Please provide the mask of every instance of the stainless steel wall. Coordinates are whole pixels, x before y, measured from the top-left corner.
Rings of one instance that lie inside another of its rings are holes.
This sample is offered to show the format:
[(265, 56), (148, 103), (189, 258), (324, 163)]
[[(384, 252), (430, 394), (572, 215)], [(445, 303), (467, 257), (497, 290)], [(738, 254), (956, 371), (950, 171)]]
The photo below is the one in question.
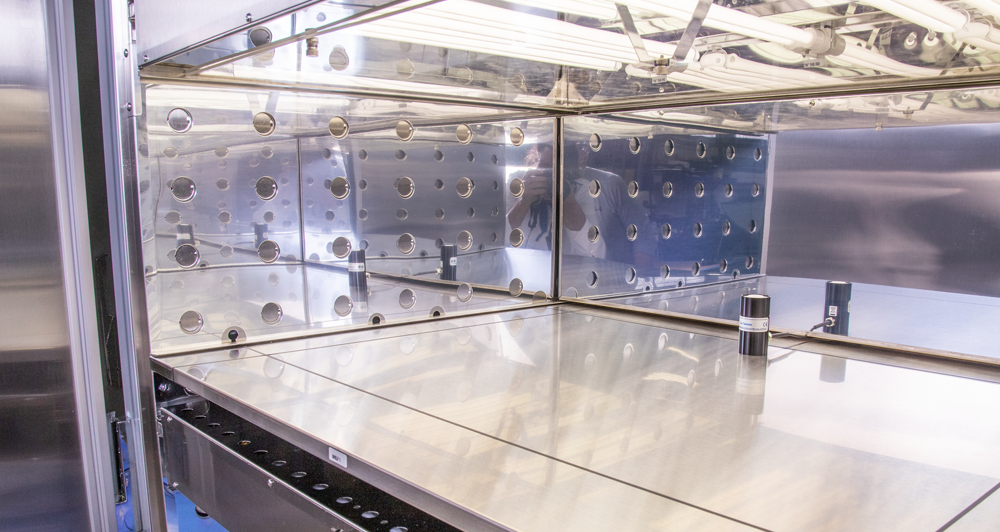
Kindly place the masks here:
[(113, 524), (108, 443), (103, 415), (93, 295), (86, 227), (86, 206), (82, 180), (77, 103), (71, 3), (21, 0), (1, 0), (0, 11), (10, 30), (0, 34), (0, 45), (5, 50), (0, 63), (0, 217), (0, 405), (0, 531), (28, 531), (110, 529)]
[(824, 131), (784, 132), (777, 134), (767, 275), (848, 280), (855, 282), (1000, 297), (1000, 199), (1000, 152), (996, 148), (1000, 124)]

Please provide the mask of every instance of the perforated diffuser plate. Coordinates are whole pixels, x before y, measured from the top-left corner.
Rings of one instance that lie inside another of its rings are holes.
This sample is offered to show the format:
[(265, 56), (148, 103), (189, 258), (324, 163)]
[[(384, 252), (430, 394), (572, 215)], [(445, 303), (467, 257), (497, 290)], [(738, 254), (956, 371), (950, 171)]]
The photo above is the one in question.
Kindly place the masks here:
[(767, 136), (715, 132), (599, 115), (565, 118), (564, 141), (564, 212), (561, 293), (571, 297), (588, 297), (659, 290), (735, 279), (761, 273), (769, 144)]
[[(530, 171), (549, 174), (546, 206), (531, 211), (531, 224), (552, 231), (551, 180), (555, 119), (522, 114), (513, 117), (495, 110), (448, 105), (272, 92), (159, 86), (146, 87), (146, 140), (140, 140), (140, 193), (149, 312), (154, 352), (203, 342), (218, 343), (229, 327), (241, 327), (249, 339), (450, 314), (529, 303), (538, 291), (548, 294), (552, 288), (551, 238), (542, 240), (545, 245), (511, 245), (508, 212), (526, 198), (512, 195), (508, 183)], [(441, 280), (441, 246), (455, 246), (455, 280)], [(351, 264), (350, 252), (364, 250), (366, 265)], [(191, 117), (180, 129), (171, 126), (167, 116)], [(514, 298), (508, 288), (517, 280), (524, 289)], [(509, 140), (516, 129), (520, 147)]]

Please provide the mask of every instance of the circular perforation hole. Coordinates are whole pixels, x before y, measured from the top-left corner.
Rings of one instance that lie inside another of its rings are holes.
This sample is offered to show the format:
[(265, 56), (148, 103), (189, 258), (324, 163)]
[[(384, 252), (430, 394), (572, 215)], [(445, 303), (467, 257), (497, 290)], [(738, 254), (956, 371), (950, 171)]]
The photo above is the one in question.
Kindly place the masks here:
[(197, 191), (196, 184), (190, 178), (181, 176), (173, 180), (170, 185), (171, 193), (176, 200), (183, 203), (190, 202), (195, 196)]
[(668, 265), (663, 265), (660, 270), (660, 277), (664, 279), (668, 278), (670, 275), (670, 269)]
[(459, 233), (457, 237), (456, 242), (458, 246), (462, 251), (467, 250), (471, 248), (473, 244), (473, 235), (468, 230), (464, 230)]
[(408, 141), (412, 139), (415, 131), (414, 127), (410, 121), (403, 120), (398, 122), (395, 128), (395, 132), (398, 138), (403, 141)]
[(637, 238), (638, 230), (636, 224), (630, 224), (626, 229), (626, 236), (629, 241), (633, 241)]
[(602, 145), (602, 140), (599, 134), (595, 133), (590, 136), (589, 143), (591, 150), (595, 152), (599, 151)]
[(338, 258), (346, 258), (352, 249), (351, 241), (346, 237), (340, 236), (333, 241), (331, 245), (331, 252)]
[(341, 46), (335, 46), (329, 57), (328, 61), (332, 69), (339, 71), (346, 70), (350, 64), (349, 56), (345, 49)]
[(179, 320), (180, 329), (187, 334), (196, 334), (201, 330), (204, 324), (204, 320), (202, 316), (199, 312), (190, 309), (182, 314)]
[(462, 144), (468, 144), (472, 141), (473, 137), (473, 130), (467, 125), (463, 124), (456, 127), (456, 137), (458, 141)]
[[(167, 113), (167, 123), (170, 128), (176, 132), (181, 133), (187, 132), (192, 127), (193, 123), (192, 116), (187, 110), (180, 108), (176, 108)], [(167, 148), (174, 151), (174, 157), (176, 157), (176, 151), (172, 148)], [(168, 153), (167, 157), (171, 157)]]
[(760, 148), (756, 148), (754, 152), (754, 157), (755, 161), (759, 161), (762, 159), (762, 155), (763, 155), (762, 151)]
[(701, 223), (696, 222), (693, 227), (693, 233), (696, 238), (700, 238), (702, 236), (703, 232), (703, 227)]
[(462, 302), (467, 302), (472, 298), (473, 294), (473, 287), (468, 283), (463, 283), (458, 286), (456, 290), (456, 294), (458, 298)]
[(673, 191), (673, 186), (671, 182), (664, 182), (662, 189), (663, 196), (666, 198), (671, 198)]
[(729, 235), (731, 231), (731, 223), (728, 221), (724, 221), (722, 225), (722, 233), (725, 237), (725, 235)]
[(588, 186), (588, 191), (592, 197), (599, 197), (601, 190), (601, 186), (599, 180), (592, 180)]
[(524, 242), (524, 236), (523, 232), (519, 229), (515, 229), (511, 231), (509, 236), (509, 240), (512, 246), (516, 247), (520, 247)]
[(256, 181), (254, 187), (255, 187), (255, 191), (259, 198), (265, 201), (273, 199), (276, 195), (278, 188), (277, 182), (271, 177), (267, 176), (263, 176)]
[(412, 234), (404, 233), (397, 240), (397, 248), (401, 253), (405, 254), (409, 254), (413, 252), (415, 248), (415, 239)]
[(638, 182), (633, 180), (628, 183), (627, 188), (628, 195), (632, 198), (637, 198), (639, 191), (639, 186)]
[(664, 151), (667, 156), (672, 156), (675, 151), (675, 145), (673, 141), (669, 139), (667, 139), (664, 144)]
[(751, 187), (751, 193), (752, 197), (757, 197), (760, 193), (760, 187), (757, 183), (753, 183)]
[(339, 139), (345, 138), (349, 132), (349, 124), (342, 116), (336, 116), (329, 121), (328, 128), (332, 136)]
[(516, 297), (520, 296), (523, 291), (523, 282), (518, 278), (514, 278), (509, 284), (509, 292), (512, 297)]
[(745, 266), (747, 270), (752, 269), (754, 265), (754, 258), (751, 256), (747, 256), (746, 260), (745, 261)]
[(276, 261), (280, 254), (280, 248), (278, 244), (271, 240), (264, 240), (258, 247), (258, 255), (261, 260), (266, 263), (272, 263)]
[(640, 151), (641, 147), (641, 140), (637, 137), (633, 137), (628, 140), (629, 149), (631, 153), (636, 154)]
[(705, 194), (705, 185), (702, 183), (697, 183), (695, 186), (695, 193), (696, 197), (700, 198), (704, 196)]
[(724, 187), (724, 193), (726, 197), (732, 197), (734, 190), (734, 188), (732, 184), (726, 184)]
[(523, 130), (518, 127), (514, 127), (510, 132), (509, 136), (511, 143), (515, 146), (521, 146), (525, 140), (525, 136)]
[(394, 153), (394, 158), (399, 161), (403, 161), (406, 160), (407, 156), (406, 152), (403, 150), (396, 150)]
[(699, 262), (695, 262), (692, 266), (691, 271), (693, 276), (697, 276), (700, 274), (701, 266)]
[(194, 245), (188, 244), (182, 244), (175, 250), (174, 259), (180, 267), (187, 269), (197, 266), (200, 260), (200, 253)]
[(663, 239), (668, 239), (671, 237), (672, 229), (670, 223), (664, 223), (661, 227), (661, 235)]
[(735, 148), (732, 146), (728, 146), (726, 149), (726, 157), (728, 160), (732, 160), (735, 158), (736, 152)]
[(628, 268), (626, 271), (626, 282), (629, 284), (634, 284), (637, 279), (637, 274), (635, 268)]
[(728, 269), (728, 262), (725, 258), (720, 260), (719, 269), (720, 273), (725, 273)]
[(413, 196), (415, 189), (414, 181), (409, 177), (401, 177), (396, 183), (396, 191), (401, 198), (407, 199)]
[(524, 182), (519, 178), (514, 178), (510, 183), (509, 187), (511, 194), (515, 197), (520, 197), (524, 192)]
[(757, 224), (755, 220), (751, 220), (748, 227), (750, 233), (755, 233), (757, 230)]
[(707, 146), (703, 142), (699, 142), (696, 146), (696, 156), (699, 158), (704, 158), (707, 154)]
[(415, 305), (416, 301), (416, 296), (415, 292), (411, 289), (408, 288), (401, 291), (399, 295), (398, 302), (400, 306), (404, 309), (410, 309)]
[(334, 313), (341, 317), (349, 315), (353, 309), (353, 300), (347, 295), (340, 295), (335, 299), (334, 306)]
[(586, 282), (589, 287), (593, 288), (598, 285), (599, 277), (597, 271), (590, 271), (586, 276)]
[(253, 119), (253, 128), (260, 136), (269, 136), (275, 131), (276, 123), (274, 117), (270, 114), (266, 112), (258, 112)]
[(470, 197), (475, 187), (474, 182), (470, 178), (466, 177), (461, 177), (458, 181), (456, 185), (456, 190), (459, 196), (463, 198), (467, 198)]
[(596, 243), (600, 237), (600, 229), (596, 226), (591, 226), (588, 230), (588, 239), (592, 242)]
[(349, 181), (344, 177), (337, 177), (332, 180), (330, 188), (331, 192), (336, 199), (342, 200), (348, 197), (351, 189)]
[(261, 314), (262, 320), (266, 323), (271, 325), (276, 324), (281, 320), (283, 313), (281, 306), (277, 303), (273, 302), (269, 302), (262, 307)]

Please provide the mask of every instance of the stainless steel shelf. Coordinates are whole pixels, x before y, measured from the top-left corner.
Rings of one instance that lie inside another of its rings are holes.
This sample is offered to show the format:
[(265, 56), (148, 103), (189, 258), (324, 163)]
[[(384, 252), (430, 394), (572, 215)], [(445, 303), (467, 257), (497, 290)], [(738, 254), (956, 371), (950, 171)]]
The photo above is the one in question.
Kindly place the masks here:
[(360, 465), (352, 473), (455, 525), (456, 511), (517, 531), (588, 528), (711, 530), (937, 530), (1000, 482), (1000, 462), (993, 448), (1000, 435), (1000, 388), (984, 368), (981, 380), (816, 354), (809, 346), (775, 339), (768, 363), (738, 356), (732, 331), (565, 305), (382, 329), (382, 337), (340, 335), (246, 349), (157, 359), (159, 373), (320, 457), (334, 446)]

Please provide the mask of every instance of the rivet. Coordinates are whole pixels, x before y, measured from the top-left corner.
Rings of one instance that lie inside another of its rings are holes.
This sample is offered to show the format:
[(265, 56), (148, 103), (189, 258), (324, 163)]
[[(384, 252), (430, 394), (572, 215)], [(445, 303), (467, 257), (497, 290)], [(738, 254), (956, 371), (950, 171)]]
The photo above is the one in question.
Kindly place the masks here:
[(269, 488), (273, 486), (275, 482), (274, 481), (273, 479), (268, 479), (267, 481), (267, 485)]
[(131, 103), (127, 103), (126, 105), (126, 109), (127, 111), (131, 111), (132, 109), (132, 105)]
[(128, 57), (129, 54), (129, 50), (128, 49), (124, 49), (124, 56), (127, 57)]
[(252, 22), (252, 17), (251, 13), (247, 13), (246, 16), (246, 22)]

